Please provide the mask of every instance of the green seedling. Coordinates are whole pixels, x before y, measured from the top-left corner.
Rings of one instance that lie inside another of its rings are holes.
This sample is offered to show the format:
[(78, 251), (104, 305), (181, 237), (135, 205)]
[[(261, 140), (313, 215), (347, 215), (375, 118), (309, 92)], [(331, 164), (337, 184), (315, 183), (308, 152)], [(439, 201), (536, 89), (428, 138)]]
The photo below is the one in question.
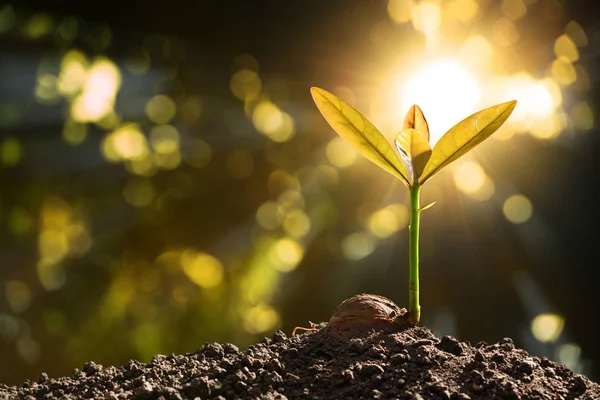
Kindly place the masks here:
[(429, 127), (421, 109), (416, 105), (412, 106), (406, 115), (402, 129), (395, 138), (396, 154), (384, 136), (370, 121), (354, 108), (333, 94), (314, 86), (311, 90), (312, 96), (320, 112), (335, 131), (365, 157), (404, 183), (410, 192), (409, 253), (409, 297), (408, 322), (412, 325), (419, 324), (421, 309), (419, 302), (419, 228), (421, 212), (435, 204), (433, 203), (420, 207), (420, 191), (422, 186), (447, 165), (459, 158), (494, 133), (509, 117), (516, 105), (514, 100), (487, 108), (471, 115), (457, 124), (444, 134), (432, 149), (429, 142)]

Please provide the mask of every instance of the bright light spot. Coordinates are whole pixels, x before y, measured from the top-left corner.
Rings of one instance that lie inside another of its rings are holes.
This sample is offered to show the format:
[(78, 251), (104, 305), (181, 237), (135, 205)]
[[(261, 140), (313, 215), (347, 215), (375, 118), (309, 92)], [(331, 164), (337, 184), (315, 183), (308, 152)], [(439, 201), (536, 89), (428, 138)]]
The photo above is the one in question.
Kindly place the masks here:
[(0, 144), (0, 160), (4, 166), (10, 167), (18, 164), (22, 157), (22, 148), (19, 142), (15, 138), (8, 137), (3, 140)]
[(187, 251), (182, 255), (181, 262), (184, 272), (192, 282), (202, 288), (212, 288), (221, 284), (224, 276), (224, 269), (222, 263), (215, 257), (206, 253), (200, 253), (193, 251)]
[(264, 202), (258, 209), (256, 213), (256, 218), (258, 223), (265, 229), (272, 230), (278, 228), (281, 224), (281, 219), (278, 212), (278, 205), (274, 202)]
[(465, 193), (470, 194), (479, 191), (483, 186), (486, 179), (486, 175), (479, 163), (472, 161), (468, 161), (460, 164), (454, 169), (454, 181), (458, 189)]
[(248, 69), (243, 69), (234, 73), (230, 81), (230, 89), (235, 97), (243, 101), (248, 101), (256, 99), (260, 93), (262, 86), (261, 80), (256, 72)]
[(339, 137), (336, 136), (329, 142), (326, 148), (326, 155), (329, 161), (335, 166), (341, 168), (350, 167), (356, 160), (358, 154), (354, 148), (348, 144), (348, 142)]
[(577, 75), (575, 69), (572, 64), (569, 60), (563, 57), (560, 57), (552, 63), (550, 70), (552, 76), (556, 82), (562, 85), (567, 86), (575, 82), (577, 78)]
[(441, 12), (438, 5), (432, 2), (422, 2), (412, 9), (412, 22), (415, 29), (422, 32), (426, 35), (429, 36), (436, 32), (441, 20)]
[(370, 234), (360, 232), (350, 234), (343, 238), (341, 245), (342, 252), (345, 258), (351, 260), (359, 260), (368, 256), (375, 250), (375, 240)]
[(511, 222), (517, 224), (523, 223), (529, 220), (532, 214), (533, 209), (531, 203), (528, 198), (522, 195), (513, 195), (507, 199), (504, 203), (503, 208), (503, 212), (506, 218)]
[(556, 341), (562, 333), (564, 326), (564, 318), (555, 314), (546, 313), (536, 316), (531, 323), (531, 331), (535, 338), (541, 342), (547, 343)]
[(310, 219), (307, 214), (303, 211), (299, 209), (295, 209), (286, 214), (283, 226), (285, 230), (291, 237), (296, 238), (301, 238), (305, 236), (309, 233), (311, 227), (311, 223)]
[(508, 47), (519, 41), (520, 35), (515, 25), (509, 20), (505, 18), (501, 18), (493, 24), (493, 38), (495, 42), (499, 45), (503, 47)]
[(399, 94), (400, 114), (404, 115), (414, 103), (421, 107), (427, 119), (431, 135), (430, 140), (432, 147), (445, 132), (457, 123), (463, 118), (472, 113), (480, 97), (480, 90), (477, 83), (470, 73), (457, 63), (452, 61), (445, 61), (428, 65), (419, 70), (415, 75), (405, 82)]
[(588, 38), (580, 24), (575, 21), (570, 21), (565, 28), (565, 32), (574, 42), (578, 47), (583, 47), (588, 45)]
[(482, 66), (488, 64), (492, 58), (493, 50), (491, 44), (482, 36), (474, 35), (466, 39), (461, 49), (461, 60), (475, 66)]
[(32, 294), (30, 289), (28, 285), (23, 282), (14, 280), (6, 282), (5, 287), (5, 291), (6, 299), (11, 309), (16, 313), (20, 313), (26, 310), (30, 306), (32, 298)]
[(399, 24), (407, 22), (412, 19), (412, 14), (415, 2), (414, 0), (389, 0), (387, 10), (390, 17), (393, 21)]
[(583, 131), (589, 130), (593, 128), (594, 124), (594, 116), (592, 111), (588, 103), (584, 101), (579, 101), (572, 107), (570, 115), (573, 122), (576, 128)]
[(229, 175), (235, 179), (243, 179), (248, 177), (252, 174), (254, 167), (254, 160), (252, 156), (249, 152), (241, 150), (235, 150), (230, 154), (226, 160), (226, 169)]
[(271, 260), (273, 261), (275, 268), (283, 272), (288, 272), (294, 270), (298, 266), (304, 255), (304, 250), (301, 244), (291, 239), (279, 239), (273, 246), (271, 252)]
[(525, 3), (521, 0), (503, 0), (502, 2), (501, 9), (504, 15), (508, 18), (512, 20), (517, 20), (521, 18), (526, 15), (527, 9)]
[[(516, 99), (519, 103), (506, 125), (506, 129), (499, 133), (513, 133), (516, 131), (528, 131), (534, 136), (538, 138), (547, 139), (557, 136), (561, 130), (560, 124), (557, 124), (556, 114), (555, 110), (559, 107), (562, 101), (562, 95), (559, 87), (553, 80), (548, 78), (541, 81), (534, 80), (526, 74), (519, 74), (509, 78), (498, 79), (497, 88), (505, 93), (504, 97), (506, 100), (511, 99)], [(502, 134), (497, 137), (502, 140)]]
[(58, 77), (57, 88), (58, 92), (64, 96), (72, 96), (81, 90), (86, 80), (88, 64), (88, 60), (84, 54), (76, 50), (71, 50), (64, 55), (61, 64), (60, 73)]
[(157, 95), (148, 100), (145, 110), (147, 116), (149, 120), (157, 124), (166, 124), (175, 116), (176, 110), (176, 105), (172, 99), (165, 95)]
[(279, 322), (279, 313), (271, 307), (265, 304), (261, 304), (250, 308), (243, 313), (243, 324), (246, 331), (252, 334), (256, 334), (265, 332), (274, 329)]
[(569, 61), (574, 62), (579, 59), (579, 52), (575, 43), (568, 35), (564, 34), (557, 38), (554, 47), (554, 51), (557, 57), (558, 58), (563, 57)]
[(373, 213), (368, 220), (368, 229), (376, 237), (383, 239), (387, 238), (407, 226), (409, 218), (408, 210), (403, 204), (391, 204)]
[(122, 160), (130, 160), (143, 159), (149, 154), (149, 150), (147, 144), (145, 136), (141, 132), (138, 125), (134, 124), (130, 124), (122, 127), (105, 136), (102, 145), (102, 150), (103, 154), (107, 160), (114, 162)]
[(77, 145), (81, 143), (86, 139), (87, 135), (87, 125), (72, 120), (68, 120), (64, 122), (62, 134), (65, 141), (71, 145)]
[[(71, 111), (71, 115), (74, 120), (82, 122), (94, 122), (99, 120), (112, 111), (117, 92), (121, 84), (121, 78), (120, 71), (113, 62), (107, 59), (100, 58), (91, 65), (87, 73), (82, 93), (75, 98), (72, 104)], [(74, 82), (72, 88), (77, 86)]]
[(137, 178), (133, 178), (126, 183), (123, 191), (123, 195), (126, 201), (130, 204), (136, 207), (143, 207), (149, 205), (152, 201), (154, 197), (154, 189), (151, 181), (145, 179)]
[(577, 344), (573, 343), (566, 343), (559, 346), (557, 354), (558, 361), (572, 370), (576, 370), (580, 363), (581, 349)]
[(174, 127), (170, 125), (160, 125), (152, 128), (150, 134), (150, 142), (155, 152), (161, 154), (169, 154), (179, 151), (179, 144), (180, 138), (178, 130)]
[(449, 17), (457, 20), (463, 22), (467, 22), (471, 20), (476, 17), (479, 11), (479, 6), (476, 0), (454, 0), (447, 2), (445, 10)]
[(204, 141), (200, 139), (192, 138), (186, 141), (182, 149), (182, 154), (184, 161), (193, 167), (198, 168), (202, 168), (209, 164), (212, 157), (212, 148)]
[(256, 129), (267, 137), (276, 142), (281, 143), (289, 141), (295, 135), (295, 126), (294, 121), (290, 115), (282, 111), (274, 104), (267, 101), (263, 101), (255, 107), (252, 116), (252, 120)]

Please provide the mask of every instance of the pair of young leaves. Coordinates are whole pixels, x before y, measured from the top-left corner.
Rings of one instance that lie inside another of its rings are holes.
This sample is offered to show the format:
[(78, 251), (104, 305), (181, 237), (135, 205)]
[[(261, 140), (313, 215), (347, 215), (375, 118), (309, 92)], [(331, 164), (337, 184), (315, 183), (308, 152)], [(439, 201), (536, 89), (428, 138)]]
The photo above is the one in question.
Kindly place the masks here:
[(408, 187), (423, 184), (447, 165), (459, 158), (491, 135), (507, 120), (516, 105), (514, 100), (482, 110), (461, 121), (444, 134), (432, 150), (429, 143), (429, 128), (421, 109), (415, 105), (411, 107), (405, 118), (402, 131), (396, 136), (395, 142), (400, 158), (396, 156), (391, 146), (377, 128), (365, 117), (351, 106), (333, 94), (314, 86), (311, 91), (314, 100), (321, 113), (336, 132), (369, 160), (399, 179)]

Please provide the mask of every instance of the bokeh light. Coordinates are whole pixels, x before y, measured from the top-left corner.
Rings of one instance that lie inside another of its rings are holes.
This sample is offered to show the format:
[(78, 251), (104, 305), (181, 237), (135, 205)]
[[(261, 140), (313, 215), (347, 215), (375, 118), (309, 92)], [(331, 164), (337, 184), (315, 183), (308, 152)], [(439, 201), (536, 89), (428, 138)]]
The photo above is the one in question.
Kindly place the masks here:
[(503, 207), (503, 212), (506, 218), (511, 222), (515, 224), (520, 224), (525, 222), (529, 220), (532, 214), (533, 210), (532, 205), (529, 199), (522, 195), (517, 194), (511, 196), (505, 200)]
[(545, 313), (547, 314), (540, 314), (533, 319), (531, 323), (531, 330), (535, 338), (544, 343), (556, 341), (560, 336), (564, 327), (564, 318), (555, 314)]
[[(53, 13), (54, 6), (26, 9), (15, 2), (0, 5), (0, 38), (5, 46), (0, 66), (3, 85), (0, 101), (0, 259), (5, 278), (0, 287), (0, 351), (11, 359), (10, 368), (0, 369), (0, 382), (15, 384), (37, 379), (43, 370), (54, 376), (68, 375), (88, 361), (120, 366), (132, 358), (148, 362), (154, 354), (189, 353), (205, 341), (232, 342), (244, 349), (280, 327), (287, 333), (310, 318), (323, 318), (345, 297), (365, 291), (383, 294), (405, 306), (408, 214), (406, 188), (368, 162), (332, 130), (315, 109), (308, 88), (324, 87), (364, 113), (392, 144), (410, 106), (419, 104), (429, 122), (432, 146), (452, 126), (475, 111), (515, 98), (519, 103), (507, 123), (484, 144), (437, 175), (422, 191), (422, 204), (437, 203), (422, 214), (421, 251), (425, 327), (476, 342), (512, 335), (518, 346), (588, 374), (600, 359), (591, 340), (583, 335), (578, 321), (586, 320), (586, 335), (595, 337), (593, 276), (595, 203), (594, 162), (597, 123), (594, 67), (596, 28), (571, 2), (508, 0), (489, 2), (470, 0), (389, 0), (381, 2), (274, 3), (268, 13), (259, 5), (231, 6), (224, 15), (209, 3), (177, 13), (177, 3), (147, 8), (150, 25), (135, 17), (124, 25), (107, 17), (132, 14), (124, 3), (117, 13), (105, 4), (95, 4), (94, 18), (76, 9)], [(532, 278), (525, 297), (495, 295), (511, 292), (519, 275)], [(504, 316), (473, 324), (473, 315), (498, 315)]]

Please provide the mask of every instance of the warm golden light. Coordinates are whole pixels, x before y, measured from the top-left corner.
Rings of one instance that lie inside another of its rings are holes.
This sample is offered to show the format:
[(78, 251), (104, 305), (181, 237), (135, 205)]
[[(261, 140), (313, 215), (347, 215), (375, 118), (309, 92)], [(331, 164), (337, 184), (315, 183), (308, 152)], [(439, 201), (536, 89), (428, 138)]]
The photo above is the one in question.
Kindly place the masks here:
[(426, 65), (420, 69), (403, 84), (399, 92), (399, 115), (404, 115), (413, 103), (419, 105), (423, 111), (429, 124), (431, 135), (430, 141), (433, 146), (443, 134), (462, 119), (475, 111), (475, 107), (480, 99), (480, 89), (476, 80), (463, 66), (453, 61), (442, 61)]
[(295, 209), (286, 214), (283, 226), (285, 230), (291, 237), (299, 239), (304, 237), (309, 233), (311, 226), (311, 221), (307, 214), (303, 210)]
[(275, 268), (283, 272), (288, 272), (294, 270), (298, 265), (302, 259), (304, 254), (304, 250), (301, 244), (294, 240), (285, 238), (287, 239), (279, 239), (273, 246), (271, 250), (271, 260)]
[(468, 194), (477, 192), (483, 187), (486, 180), (486, 175), (479, 163), (472, 161), (468, 161), (460, 164), (454, 169), (454, 180), (457, 188), (463, 192)]
[(244, 328), (248, 333), (256, 334), (272, 330), (279, 322), (280, 317), (276, 310), (270, 306), (265, 304), (261, 304), (250, 308), (243, 313), (243, 322)]
[(359, 260), (368, 256), (375, 250), (375, 239), (367, 233), (361, 232), (352, 233), (343, 238), (341, 245), (342, 255), (349, 260)]
[(564, 318), (555, 314), (546, 313), (536, 316), (531, 323), (531, 331), (535, 338), (540, 341), (546, 343), (556, 341), (562, 333), (564, 326)]
[(436, 32), (441, 22), (441, 12), (437, 3), (425, 1), (419, 3), (412, 11), (412, 22), (415, 29), (422, 32), (428, 36)]
[[(74, 99), (71, 110), (71, 115), (74, 120), (82, 122), (94, 122), (99, 120), (112, 111), (117, 92), (121, 84), (121, 75), (117, 66), (110, 60), (103, 58), (98, 58), (90, 67), (86, 74), (86, 77), (81, 94)], [(75, 78), (68, 91), (76, 90), (79, 78)]]
[(513, 195), (507, 199), (504, 203), (503, 208), (503, 212), (506, 218), (511, 222), (515, 224), (523, 223), (529, 220), (532, 214), (533, 210), (531, 203), (528, 198), (522, 195)]
[(394, 22), (399, 23), (404, 23), (410, 21), (412, 17), (412, 14), (415, 3), (415, 0), (389, 0), (387, 9), (390, 17)]
[(381, 209), (373, 213), (368, 220), (368, 227), (370, 232), (375, 236), (382, 239), (388, 238), (401, 229), (405, 228), (408, 225), (409, 215), (407, 208), (402, 204), (392, 204)]
[(274, 104), (268, 101), (263, 101), (255, 107), (252, 116), (252, 120), (257, 130), (272, 140), (281, 143), (289, 141), (295, 135), (295, 125), (294, 121), (290, 115), (282, 111)]
[(356, 150), (340, 137), (336, 136), (329, 142), (326, 148), (326, 155), (329, 161), (335, 166), (340, 168), (344, 168), (350, 166), (355, 163), (358, 154)]
[(188, 251), (183, 253), (181, 260), (183, 271), (193, 283), (203, 288), (212, 288), (221, 284), (224, 278), (224, 269), (220, 260), (210, 254), (192, 251)]

